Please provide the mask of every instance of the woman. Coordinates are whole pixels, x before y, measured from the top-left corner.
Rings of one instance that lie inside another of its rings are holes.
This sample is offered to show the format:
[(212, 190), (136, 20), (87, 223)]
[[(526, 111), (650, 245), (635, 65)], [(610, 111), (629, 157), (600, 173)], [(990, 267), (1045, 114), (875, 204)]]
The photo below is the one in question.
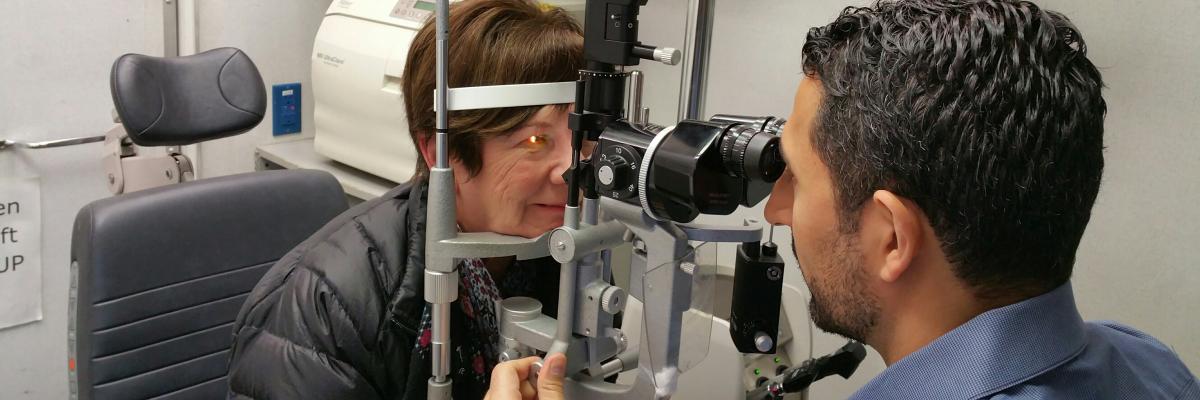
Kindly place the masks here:
[[(247, 300), (236, 321), (229, 379), (231, 398), (424, 399), (430, 371), (430, 317), (423, 296), (426, 171), (435, 161), (433, 95), (435, 84), (435, 32), (430, 22), (418, 33), (409, 52), (402, 86), (411, 136), (420, 153), (417, 177), (382, 197), (360, 204), (331, 222), (283, 258), (264, 276)], [(570, 132), (566, 124), (568, 105), (456, 111), (450, 115), (449, 152), (456, 179), (458, 227), (465, 232), (489, 232), (534, 237), (561, 225), (567, 190), (562, 174), (570, 164)], [(560, 9), (540, 6), (527, 0), (467, 0), (450, 7), (450, 87), (573, 81), (583, 64), (581, 29)], [(455, 399), (481, 399), (488, 388), (489, 374), (497, 359), (497, 329), (493, 301), (502, 297), (529, 296), (542, 300), (546, 310), (556, 310), (558, 264), (548, 259), (524, 262), (503, 259), (464, 259), (460, 265), (460, 295), (451, 312), (451, 374)]]

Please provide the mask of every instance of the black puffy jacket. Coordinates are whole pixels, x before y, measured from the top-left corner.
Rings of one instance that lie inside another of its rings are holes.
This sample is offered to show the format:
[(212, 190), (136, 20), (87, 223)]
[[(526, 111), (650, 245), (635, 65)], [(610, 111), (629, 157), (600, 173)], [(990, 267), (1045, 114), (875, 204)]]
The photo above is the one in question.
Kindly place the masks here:
[[(430, 375), (430, 362), (413, 348), (425, 303), (423, 296), (425, 185), (402, 185), (383, 196), (361, 204), (340, 215), (285, 256), (267, 272), (249, 296), (234, 325), (234, 341), (229, 373), (230, 399), (426, 399), (426, 382)], [(557, 267), (549, 259), (537, 260), (540, 270), (536, 295), (553, 311), (557, 289)], [(481, 398), (487, 385), (468, 385), (456, 378), (453, 392), (456, 399)], [(453, 306), (451, 344), (468, 339), (461, 326), (461, 310)], [(451, 362), (452, 377), (463, 369)]]

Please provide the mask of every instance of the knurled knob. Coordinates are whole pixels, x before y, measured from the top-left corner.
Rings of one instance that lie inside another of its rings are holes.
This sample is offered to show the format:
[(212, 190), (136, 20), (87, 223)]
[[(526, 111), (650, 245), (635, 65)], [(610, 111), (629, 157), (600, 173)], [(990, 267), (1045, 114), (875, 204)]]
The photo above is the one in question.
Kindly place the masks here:
[(668, 65), (676, 65), (682, 59), (680, 50), (668, 47), (662, 47), (654, 49), (653, 54), (655, 60)]
[(607, 313), (611, 314), (615, 314), (621, 311), (623, 308), (626, 297), (626, 292), (619, 287), (613, 286), (604, 291), (601, 297), (601, 309)]

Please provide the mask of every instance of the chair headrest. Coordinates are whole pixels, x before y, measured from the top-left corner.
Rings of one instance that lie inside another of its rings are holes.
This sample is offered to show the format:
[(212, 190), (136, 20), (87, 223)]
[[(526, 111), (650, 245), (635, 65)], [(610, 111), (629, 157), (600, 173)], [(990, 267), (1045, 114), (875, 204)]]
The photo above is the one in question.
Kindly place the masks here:
[(164, 58), (135, 54), (124, 54), (114, 62), (111, 74), (111, 88), (115, 109), (133, 143), (145, 146), (170, 146), (190, 144), (240, 134), (253, 128), (263, 120), (266, 104), (266, 92), (260, 73), (247, 55), (236, 48), (220, 48), (189, 56)]

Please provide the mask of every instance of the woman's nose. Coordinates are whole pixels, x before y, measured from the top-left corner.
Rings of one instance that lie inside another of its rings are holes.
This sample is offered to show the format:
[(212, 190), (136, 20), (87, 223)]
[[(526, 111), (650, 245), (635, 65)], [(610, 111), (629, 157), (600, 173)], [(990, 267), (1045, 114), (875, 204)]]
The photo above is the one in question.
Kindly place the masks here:
[(555, 185), (566, 185), (564, 174), (571, 166), (572, 156), (572, 148), (569, 142), (564, 145), (559, 145), (555, 146), (554, 153), (551, 160), (553, 164), (550, 171), (550, 182)]

